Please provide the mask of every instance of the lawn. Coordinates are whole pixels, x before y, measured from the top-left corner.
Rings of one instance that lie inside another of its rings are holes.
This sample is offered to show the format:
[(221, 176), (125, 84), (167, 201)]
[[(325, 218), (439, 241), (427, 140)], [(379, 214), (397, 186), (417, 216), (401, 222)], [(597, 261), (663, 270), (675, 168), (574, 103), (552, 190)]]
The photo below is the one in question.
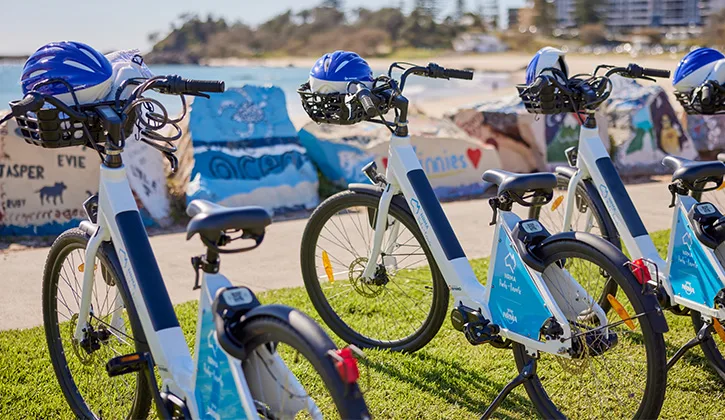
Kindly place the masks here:
[[(450, 419), (477, 418), (501, 389), (516, 373), (510, 350), (502, 350), (487, 346), (472, 347), (447, 321), (436, 337), (423, 349), (411, 355), (368, 350), (361, 380), (370, 409), (376, 418), (419, 419)], [(71, 418), (50, 364), (43, 329), (38, 328), (0, 332), (0, 418)], [(725, 386), (708, 368), (702, 352), (697, 348), (687, 354), (669, 374), (667, 397), (662, 414), (665, 419), (690, 419), (721, 418), (725, 410)], [(262, 303), (282, 303), (299, 308), (320, 321), (302, 287), (259, 293)], [(514, 391), (496, 414), (496, 418), (517, 419), (536, 418), (536, 412), (521, 387)], [(689, 317), (677, 317), (668, 313), (670, 332), (666, 337), (669, 356), (694, 335)], [(190, 302), (175, 307), (189, 343), (194, 341), (197, 303)], [(488, 259), (473, 260), (474, 269), (479, 278), (485, 278)], [(659, 232), (653, 235), (661, 253), (666, 249), (667, 232)]]

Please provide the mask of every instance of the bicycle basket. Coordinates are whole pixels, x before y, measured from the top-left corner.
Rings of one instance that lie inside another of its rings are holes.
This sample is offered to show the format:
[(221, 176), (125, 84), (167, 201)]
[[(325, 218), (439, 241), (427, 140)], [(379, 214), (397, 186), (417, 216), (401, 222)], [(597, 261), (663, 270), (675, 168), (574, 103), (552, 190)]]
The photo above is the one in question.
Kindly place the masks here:
[[(332, 93), (324, 94), (312, 92), (309, 83), (304, 83), (297, 91), (300, 96), (304, 110), (312, 120), (318, 123), (323, 123), (339, 125), (351, 125), (369, 119), (361, 103), (357, 100), (346, 102), (347, 95), (342, 93)], [(388, 111), (388, 104), (384, 103), (379, 103), (378, 110), (382, 116)]]
[[(58, 148), (87, 145), (92, 141), (98, 143), (105, 141), (105, 135), (99, 123), (86, 122), (90, 139), (83, 128), (83, 122), (73, 118), (54, 107), (52, 108), (43, 108), (35, 113), (29, 112), (19, 116), (15, 116), (19, 132), (27, 143), (45, 148)], [(11, 107), (19, 101), (10, 102)]]
[(687, 92), (677, 91), (674, 92), (676, 98), (687, 114), (698, 115), (704, 115), (721, 114), (725, 113), (725, 105), (723, 96), (718, 92), (713, 92), (710, 103), (708, 104), (703, 104), (701, 100), (700, 95), (696, 94), (696, 90), (692, 90)]
[(575, 111), (571, 99), (568, 95), (563, 95), (560, 90), (556, 88), (548, 89), (541, 89), (535, 93), (530, 90), (528, 85), (516, 85), (520, 97), (527, 111), (533, 114), (554, 114), (571, 113)]

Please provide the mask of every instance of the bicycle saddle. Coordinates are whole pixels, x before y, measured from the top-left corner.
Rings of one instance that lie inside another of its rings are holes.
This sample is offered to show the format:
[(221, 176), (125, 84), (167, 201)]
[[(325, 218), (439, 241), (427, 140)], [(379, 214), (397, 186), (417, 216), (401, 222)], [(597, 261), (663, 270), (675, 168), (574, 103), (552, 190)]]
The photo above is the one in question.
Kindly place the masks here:
[(557, 179), (555, 174), (542, 172), (526, 174), (514, 173), (499, 169), (490, 169), (483, 173), (483, 180), (497, 186), (499, 196), (505, 192), (513, 193), (519, 197), (524, 196), (527, 192), (540, 191), (551, 192), (557, 186)]
[(263, 235), (265, 227), (271, 224), (271, 218), (268, 212), (263, 208), (256, 206), (234, 207), (227, 207), (204, 200), (198, 199), (192, 201), (188, 206), (186, 212), (192, 218), (187, 226), (187, 241), (197, 233), (203, 237), (215, 241), (223, 231), (240, 229), (253, 236), (259, 236)]
[(702, 188), (706, 182), (711, 181), (720, 184), (725, 173), (725, 163), (717, 161), (696, 161), (674, 156), (666, 156), (661, 163), (673, 172), (672, 181), (680, 180), (685, 183), (685, 186), (690, 189), (695, 189), (696, 184), (704, 184), (697, 188)]

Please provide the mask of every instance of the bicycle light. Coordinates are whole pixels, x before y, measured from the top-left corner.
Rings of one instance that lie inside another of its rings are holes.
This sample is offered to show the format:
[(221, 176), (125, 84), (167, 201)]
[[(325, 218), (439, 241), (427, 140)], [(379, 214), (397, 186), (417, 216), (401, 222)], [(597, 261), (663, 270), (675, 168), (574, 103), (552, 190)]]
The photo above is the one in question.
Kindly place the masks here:
[(350, 384), (355, 383), (360, 376), (356, 357), (350, 347), (337, 350), (332, 356), (335, 360), (335, 364), (337, 368), (338, 372), (345, 383)]
[(644, 285), (652, 280), (652, 278), (649, 270), (644, 259), (640, 258), (641, 259), (634, 260), (631, 264), (631, 270), (636, 278), (640, 285)]

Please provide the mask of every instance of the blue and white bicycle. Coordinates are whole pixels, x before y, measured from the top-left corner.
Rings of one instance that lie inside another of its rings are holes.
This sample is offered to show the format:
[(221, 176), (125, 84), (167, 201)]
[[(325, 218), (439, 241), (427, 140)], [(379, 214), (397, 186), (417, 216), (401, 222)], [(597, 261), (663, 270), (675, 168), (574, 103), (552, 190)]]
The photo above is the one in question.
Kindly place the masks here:
[[(146, 419), (153, 401), (160, 418), (249, 419), (328, 418), (365, 419), (370, 417), (357, 383), (358, 369), (352, 349), (339, 350), (316, 322), (298, 310), (278, 305), (262, 305), (247, 287), (234, 287), (220, 272), (220, 254), (249, 251), (260, 245), (271, 219), (265, 210), (257, 207), (227, 208), (197, 199), (186, 210), (192, 218), (187, 228), (187, 240), (198, 234), (207, 252), (191, 259), (197, 275), (195, 288), (201, 288), (193, 359), (168, 294), (128, 182), (121, 153), (131, 132), (165, 154), (175, 166), (174, 145), (158, 131), (168, 125), (182, 131), (158, 101), (144, 96), (149, 90), (167, 94), (205, 96), (204, 92), (223, 92), (224, 82), (186, 80), (176, 76), (157, 76), (146, 79), (128, 79), (117, 91), (133, 90), (129, 97), (112, 101), (68, 105), (54, 96), (31, 90), (23, 100), (11, 103), (12, 113), (26, 142), (43, 147), (87, 146), (96, 149), (102, 159), (99, 192), (84, 203), (88, 219), (78, 227), (62, 233), (53, 243), (45, 267), (43, 286), (43, 310), (45, 331), (52, 365), (65, 398), (76, 418)], [(226, 245), (240, 238), (252, 245), (231, 249)], [(66, 85), (72, 95), (74, 91), (63, 78), (47, 82)]]
[[(575, 112), (584, 113), (586, 120), (582, 123), (578, 146), (567, 150), (568, 166), (556, 168), (559, 191), (553, 205), (532, 207), (529, 217), (540, 220), (552, 231), (580, 230), (594, 232), (620, 247), (620, 240), (626, 247), (643, 276), (655, 290), (662, 307), (678, 315), (690, 315), (696, 336), (675, 353), (668, 363), (668, 370), (691, 348), (700, 345), (711, 367), (725, 381), (725, 332), (722, 325), (725, 320), (725, 218), (713, 204), (696, 200), (691, 194), (697, 196), (722, 184), (725, 168), (723, 162), (698, 162), (667, 155), (663, 163), (673, 174), (669, 188), (674, 208), (667, 260), (662, 259), (637, 212), (600, 137), (593, 111), (610, 96), (612, 85), (609, 77), (616, 74), (631, 78), (669, 77), (669, 71), (643, 68), (631, 63), (628, 67), (599, 66), (596, 70), (605, 69), (605, 75), (580, 75), (567, 77), (562, 52), (560, 58), (562, 65), (538, 69), (530, 84), (519, 86), (519, 92), (529, 112), (544, 114)], [(617, 294), (617, 285), (603, 275), (600, 279), (599, 302), (604, 303), (608, 294)], [(680, 93), (687, 107), (692, 112), (691, 100), (699, 98), (699, 89)]]
[[(412, 75), (434, 78), (472, 79), (472, 72), (443, 68), (435, 64), (421, 66), (393, 64), (387, 74), (370, 83), (349, 81), (346, 93), (320, 93), (303, 84), (299, 92), (308, 115), (316, 122), (347, 125), (367, 120), (383, 124), (392, 131), (385, 175), (378, 172), (373, 162), (363, 170), (373, 184), (356, 184), (324, 201), (311, 216), (302, 240), (301, 263), (306, 289), (317, 311), (330, 328), (345, 341), (360, 346), (411, 352), (422, 348), (435, 336), (448, 314), (450, 294), (454, 305), (450, 315), (453, 325), (472, 345), (489, 344), (501, 348), (512, 348), (519, 375), (506, 386), (483, 415), (488, 418), (512, 389), (523, 383), (534, 406), (544, 418), (610, 418), (657, 418), (663, 403), (666, 379), (663, 333), (668, 327), (650, 286), (638, 282), (626, 257), (611, 244), (594, 235), (570, 232), (552, 235), (536, 220), (521, 220), (511, 209), (516, 204), (527, 206), (550, 199), (557, 180), (552, 173), (520, 174), (491, 169), (482, 176), (497, 193), (490, 203), (494, 211), (495, 236), (486, 285), (479, 282), (415, 154), (408, 131), (408, 101), (403, 94), (406, 78)], [(601, 290), (596, 282), (601, 272), (625, 292), (617, 296), (607, 295), (608, 303), (617, 310), (608, 312), (597, 302)], [(398, 82), (391, 74), (395, 67), (404, 70)], [(386, 119), (389, 111), (395, 114), (393, 122)]]

